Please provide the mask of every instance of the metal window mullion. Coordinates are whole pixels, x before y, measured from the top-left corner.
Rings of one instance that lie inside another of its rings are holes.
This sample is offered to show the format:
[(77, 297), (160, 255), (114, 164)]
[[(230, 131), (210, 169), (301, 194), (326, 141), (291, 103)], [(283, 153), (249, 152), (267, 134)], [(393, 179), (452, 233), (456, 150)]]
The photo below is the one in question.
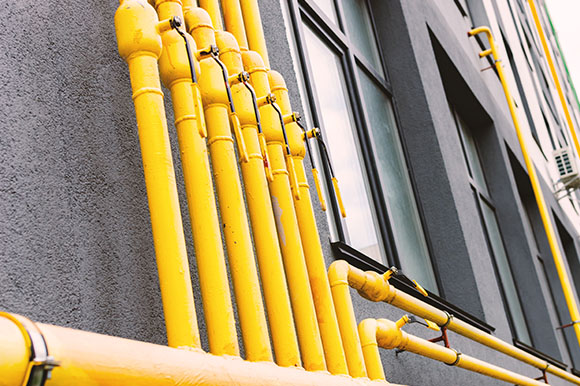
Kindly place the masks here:
[(391, 265), (396, 265), (400, 267), (400, 261), (396, 247), (390, 218), (388, 205), (384, 197), (380, 184), (380, 180), (369, 133), (370, 128), (368, 124), (369, 120), (364, 107), (364, 101), (360, 86), (360, 80), (357, 73), (357, 65), (352, 50), (347, 50), (344, 62), (345, 72), (345, 80), (350, 87), (348, 89), (349, 100), (351, 104), (359, 150), (364, 163), (362, 168), (370, 190), (370, 195), (372, 200), (371, 207), (374, 211), (378, 224), (378, 231), (387, 262)]
[[(315, 127), (320, 127), (321, 120), (319, 116), (320, 106), (314, 94), (314, 84), (311, 79), (312, 72), (308, 61), (304, 44), (304, 34), (302, 30), (302, 26), (303, 22), (301, 9), (297, 0), (289, 0), (288, 4), (291, 22), (296, 38), (296, 45), (300, 58), (299, 63), (302, 71), (308, 105), (304, 107), (309, 109), (312, 122)], [(346, 241), (345, 230), (341, 220), (340, 210), (335, 199), (329, 199), (336, 232), (339, 240)], [(321, 162), (322, 165), (323, 175), (327, 189), (328, 195), (334, 195), (330, 178), (330, 171), (327, 162)], [(324, 161), (324, 155), (317, 143), (317, 147), (321, 160)]]

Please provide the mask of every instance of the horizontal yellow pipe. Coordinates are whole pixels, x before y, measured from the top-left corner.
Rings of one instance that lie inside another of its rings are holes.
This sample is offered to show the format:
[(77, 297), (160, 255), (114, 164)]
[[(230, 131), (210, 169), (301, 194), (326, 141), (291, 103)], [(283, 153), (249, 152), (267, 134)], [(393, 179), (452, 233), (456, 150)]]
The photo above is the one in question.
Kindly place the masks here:
[[(248, 362), (235, 357), (225, 356), (216, 356), (197, 350), (188, 351), (142, 342), (43, 324), (35, 325), (43, 335), (46, 342), (49, 353), (60, 365), (52, 370), (52, 377), (48, 384), (52, 386), (67, 386), (90, 385), (108, 386), (119, 385), (144, 386), (191, 386), (195, 385), (238, 386), (272, 385), (285, 386), (308, 386), (323, 385), (346, 386), (382, 386), (390, 383), (358, 379), (342, 376), (333, 376), (323, 372), (308, 372), (301, 369), (286, 367), (280, 367), (271, 363)], [(0, 364), (0, 385), (20, 385), (25, 376), (30, 354), (30, 347), (15, 323), (4, 317), (0, 317), (0, 350), (2, 357)]]
[[(580, 378), (514, 346), (502, 340), (476, 328), (458, 319), (451, 317), (444, 311), (438, 309), (410, 295), (395, 288), (381, 275), (375, 272), (366, 272), (351, 266), (347, 262), (340, 260), (330, 265), (329, 272), (329, 277), (335, 303), (339, 301), (336, 297), (337, 288), (345, 287), (345, 283), (358, 291), (361, 296), (375, 302), (386, 302), (398, 308), (435, 323), (463, 336), (537, 368), (541, 370), (545, 369), (549, 373), (576, 384), (580, 385)], [(341, 310), (352, 308), (352, 303), (349, 291), (342, 291), (342, 304), (338, 305)], [(343, 341), (346, 351), (348, 360), (354, 351), (348, 350), (344, 334)], [(342, 334), (343, 330), (340, 322), (345, 314), (340, 312), (338, 307), (337, 312)], [(350, 333), (351, 340), (359, 339), (356, 330)], [(350, 318), (354, 318), (354, 312)]]
[(456, 351), (404, 332), (400, 329), (399, 324), (386, 319), (366, 319), (361, 322), (359, 328), (361, 339), (365, 344), (365, 358), (369, 359), (368, 365), (370, 379), (384, 379), (384, 375), (378, 372), (382, 370), (378, 354), (378, 347), (389, 349), (399, 349), (418, 354), (444, 363), (448, 365), (455, 366), (490, 377), (522, 386), (546, 386), (547, 384), (464, 354), (460, 354)]

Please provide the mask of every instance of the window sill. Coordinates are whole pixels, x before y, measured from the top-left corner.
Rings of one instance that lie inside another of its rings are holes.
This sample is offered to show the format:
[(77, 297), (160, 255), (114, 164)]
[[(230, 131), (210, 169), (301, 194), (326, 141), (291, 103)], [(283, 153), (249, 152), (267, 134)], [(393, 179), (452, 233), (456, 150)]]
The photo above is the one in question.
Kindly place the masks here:
[[(442, 298), (428, 291), (429, 296), (425, 297), (421, 294), (413, 287), (397, 277), (394, 277), (388, 280), (394, 287), (414, 297), (419, 299), (432, 306), (445, 311), (471, 325), (488, 333), (495, 331), (495, 328), (474, 316), (454, 305), (446, 301)], [(389, 268), (374, 260), (348, 245), (342, 242), (330, 242), (335, 258), (344, 260), (355, 267), (367, 271), (374, 271), (380, 273), (384, 273)]]
[[(544, 360), (549, 363), (566, 371), (568, 371), (568, 366), (556, 359), (538, 350), (531, 346), (516, 339), (513, 339), (514, 346), (526, 352)], [(572, 372), (574, 373), (575, 369), (572, 368)], [(577, 375), (579, 374), (574, 374)]]

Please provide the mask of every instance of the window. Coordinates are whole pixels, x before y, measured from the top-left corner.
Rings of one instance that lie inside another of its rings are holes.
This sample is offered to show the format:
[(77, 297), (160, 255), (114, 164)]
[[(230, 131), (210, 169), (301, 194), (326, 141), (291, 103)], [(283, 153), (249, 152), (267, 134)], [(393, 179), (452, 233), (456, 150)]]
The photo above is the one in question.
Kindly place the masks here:
[(521, 303), (513, 276), (495, 212), (495, 207), (489, 193), (475, 138), (469, 128), (455, 110), (451, 108), (460, 138), (466, 167), (474, 197), (476, 202), (485, 236), (493, 261), (503, 298), (509, 318), (513, 334), (520, 341), (531, 346), (532, 344)]
[[(347, 217), (342, 219), (333, 200), (329, 200), (333, 205), (329, 218), (336, 240), (344, 243), (385, 266), (396, 265), (407, 275), (416, 280), (432, 292), (438, 293), (435, 275), (421, 221), (399, 134), (393, 99), (376, 36), (372, 14), (367, 0), (289, 0), (294, 13), (294, 27), (308, 101), (313, 125), (319, 127), (329, 150), (329, 157), (339, 182)], [(326, 175), (326, 192), (332, 192), (332, 184)]]

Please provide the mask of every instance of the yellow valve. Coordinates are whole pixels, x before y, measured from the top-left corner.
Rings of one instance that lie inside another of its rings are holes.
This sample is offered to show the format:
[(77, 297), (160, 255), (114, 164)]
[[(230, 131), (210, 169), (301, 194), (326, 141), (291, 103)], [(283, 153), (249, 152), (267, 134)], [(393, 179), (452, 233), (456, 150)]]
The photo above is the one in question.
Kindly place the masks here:
[(414, 282), (415, 287), (423, 296), (428, 297), (428, 294), (426, 290), (421, 286), (420, 286), (416, 280), (412, 280), (413, 284)]
[(399, 319), (399, 320), (395, 322), (397, 329), (401, 329), (402, 327), (410, 322), (410, 319), (408, 315), (404, 315), (404, 316)]
[(290, 182), (293, 193), (296, 200), (300, 200), (300, 194), (298, 180), (293, 160), (292, 155), (287, 153), (286, 155), (285, 153), (285, 160), (288, 172), (289, 172)]
[(336, 177), (332, 177), (332, 181), (340, 211), (343, 218), (346, 218), (346, 212), (343, 203), (339, 187), (337, 178)]
[(427, 319), (423, 319), (427, 325), (428, 328), (433, 330), (436, 331), (441, 331), (440, 327), (435, 323)]
[(317, 169), (313, 167), (312, 170), (314, 180), (317, 193), (318, 197), (321, 207), (322, 210), (325, 211), (327, 210), (326, 203), (323, 196), (319, 179), (319, 174)]
[(249, 160), (247, 150), (241, 129), (239, 119), (235, 113), (231, 112), (229, 115), (233, 133), (236, 139), (236, 143), (238, 148), (238, 153), (242, 162), (248, 162)]

